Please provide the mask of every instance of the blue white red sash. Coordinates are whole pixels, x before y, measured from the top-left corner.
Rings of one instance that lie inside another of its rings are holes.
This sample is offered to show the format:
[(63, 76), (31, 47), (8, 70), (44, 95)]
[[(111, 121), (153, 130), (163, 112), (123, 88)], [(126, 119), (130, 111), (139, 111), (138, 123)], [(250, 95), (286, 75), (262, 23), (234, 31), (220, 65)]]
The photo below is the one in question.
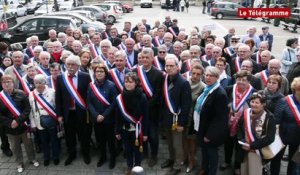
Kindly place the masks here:
[(162, 65), (159, 61), (159, 58), (156, 56), (155, 55), (153, 62), (155, 67), (159, 69), (160, 71), (164, 71), (164, 69)]
[(95, 45), (92, 43), (90, 43), (89, 47), (91, 52), (93, 56), (93, 58), (94, 58), (98, 57), (98, 53), (96, 49), (95, 50)]
[(267, 85), (268, 78), (269, 74), (267, 70), (264, 70), (260, 72), (261, 79), (263, 82), (264, 83), (264, 87), (268, 86)]
[(239, 101), (238, 101), (237, 97), (237, 93), (238, 89), (237, 90), (237, 86), (236, 83), (233, 87), (233, 100), (232, 104), (231, 108), (232, 106), (232, 111), (236, 112), (239, 111), (242, 106), (243, 106), (250, 96), (251, 95), (254, 88), (250, 85), (249, 86), (245, 93), (244, 93)]
[(143, 140), (142, 123), (143, 116), (140, 116), (139, 120), (136, 120), (133, 116), (128, 113), (125, 107), (125, 104), (123, 98), (121, 94), (119, 94), (116, 99), (118, 105), (123, 117), (125, 118), (125, 120), (133, 124), (135, 124), (135, 135), (136, 139), (138, 139), (140, 135), (140, 143), (142, 146)]
[(147, 75), (146, 77), (145, 69), (144, 71), (143, 66), (138, 66), (137, 70), (138, 76), (141, 82), (143, 89), (145, 92), (148, 98), (152, 98), (153, 94), (153, 89), (149, 81)]
[(112, 69), (109, 71), (112, 78), (116, 86), (120, 93), (123, 91), (123, 84), (118, 74), (119, 74), (117, 69), (115, 68), (113, 69)]
[(107, 59), (101, 52), (100, 57), (104, 63)]
[(188, 71), (184, 73), (183, 76), (184, 77), (188, 80), (191, 78), (191, 71)]
[(36, 66), (37, 72), (40, 74), (42, 74), (47, 77), (51, 75), (52, 74), (50, 74), (42, 68), (40, 66)]
[(4, 72), (4, 71), (1, 67), (0, 69), (0, 72), (3, 76)]
[(204, 61), (208, 62), (207, 61), (207, 55), (203, 55), (202, 57), (201, 55), (201, 60)]
[(108, 106), (110, 105), (109, 101), (106, 99), (98, 89), (94, 83), (92, 81), (90, 84), (91, 90), (92, 90), (94, 94), (97, 98), (103, 105), (107, 107)]
[[(251, 121), (251, 108), (247, 108), (249, 109), (245, 109), (244, 112), (244, 123), (246, 135), (247, 139), (248, 137), (249, 145), (256, 140), (255, 139), (255, 138), (252, 132)], [(261, 156), (260, 155), (260, 154), (258, 150), (255, 150), (257, 155)]]
[(293, 113), (294, 117), (296, 121), (300, 128), (300, 107), (298, 103), (297, 105), (297, 103), (294, 96), (293, 95), (289, 95), (285, 97), (290, 108)]
[(176, 127), (178, 119), (178, 115), (180, 114), (180, 109), (178, 109), (175, 105), (175, 104), (171, 98), (170, 93), (169, 95), (168, 82), (168, 75), (166, 74), (164, 82), (163, 90), (164, 94), (165, 103), (169, 110), (173, 115), (173, 125), (175, 125)]
[(191, 64), (191, 60), (189, 59), (185, 61), (187, 70), (190, 71), (191, 71), (192, 67)]
[(105, 39), (109, 39), (109, 36), (106, 31), (105, 33), (104, 31)]
[(24, 91), (28, 96), (30, 92), (30, 90), (25, 81), (24, 82), (21, 76), (18, 72), (15, 67), (13, 67), (13, 71), (15, 74), (17, 78), (21, 84)]
[(62, 64), (60, 67), (61, 73), (64, 73), (66, 69), (65, 64)]
[(71, 96), (79, 106), (83, 109), (87, 109), (87, 106), (85, 102), (77, 90), (73, 83), (69, 78), (67, 72), (67, 71), (62, 74), (63, 81), (68, 91)]
[(119, 47), (118, 45), (119, 49), (120, 49), (124, 51), (126, 51), (126, 47), (124, 43), (122, 41), (120, 45), (119, 43)]
[(136, 45), (138, 50), (141, 50), (143, 46), (142, 47), (141, 43), (137, 43)]
[(57, 120), (57, 116), (55, 110), (55, 109), (42, 95), (38, 95), (36, 90), (32, 91), (33, 96), (36, 101), (37, 101), (39, 105), (41, 105), (44, 110), (55, 120)]
[(234, 53), (231, 47), (226, 47), (224, 50), (224, 52), (228, 54), (230, 56), (232, 56)]
[(161, 44), (157, 35), (155, 38), (154, 36), (154, 40), (156, 47), (159, 47)]
[(236, 72), (240, 71), (241, 69), (240, 62), (240, 58), (237, 56), (235, 60), (235, 66)]
[(34, 57), (34, 52), (32, 46), (31, 46), (28, 48), (33, 57)]
[(261, 52), (257, 51), (256, 56), (256, 63), (259, 64), (261, 63), (261, 55), (260, 57)]
[(168, 28), (171, 33), (172, 33), (174, 37), (178, 37), (177, 36), (173, 28), (171, 27)]
[(55, 90), (56, 90), (56, 89), (53, 77), (52, 78), (52, 74), (49, 78), (50, 78), (50, 87)]
[(127, 59), (126, 63), (126, 67), (131, 70), (133, 67), (131, 64), (129, 59)]
[(15, 103), (11, 98), (6, 92), (2, 90), (0, 93), (0, 98), (3, 103), (9, 110), (13, 115), (16, 118), (18, 118), (21, 114), (20, 110), (17, 107)]
[(106, 65), (107, 70), (110, 70), (113, 66), (113, 64), (110, 64), (108, 60), (104, 62), (105, 67)]

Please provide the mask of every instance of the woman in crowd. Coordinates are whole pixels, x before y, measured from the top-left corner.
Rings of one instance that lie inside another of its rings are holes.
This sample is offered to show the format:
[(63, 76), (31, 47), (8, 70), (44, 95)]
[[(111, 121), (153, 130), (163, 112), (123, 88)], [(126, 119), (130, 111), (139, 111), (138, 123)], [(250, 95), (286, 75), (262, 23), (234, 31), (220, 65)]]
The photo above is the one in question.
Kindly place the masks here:
[(73, 32), (73, 36), (75, 40), (80, 40), (80, 39), (82, 35), (82, 31), (79, 29), (75, 29)]
[(259, 153), (261, 149), (269, 145), (273, 142), (275, 138), (276, 128), (274, 119), (272, 113), (265, 109), (266, 103), (266, 99), (264, 95), (259, 93), (254, 93), (250, 98), (250, 108), (245, 110), (243, 116), (239, 122), (238, 133), (237, 138), (242, 149), (240, 156), (240, 161), (242, 161), (241, 168), (241, 175), (258, 175), (262, 174), (263, 166), (263, 162), (262, 158)]
[[(293, 83), (292, 81), (291, 87), (293, 94), (289, 95), (284, 98), (280, 99), (276, 106), (274, 114), (275, 114), (275, 119), (277, 124), (279, 124), (279, 128), (280, 136), (282, 140), (285, 145), (288, 145), (289, 150), (288, 151), (288, 161), (287, 174), (290, 175), (297, 175), (296, 170), (300, 166), (291, 160), (293, 156), (297, 150), (300, 143), (299, 134), (300, 136), (300, 118), (299, 114), (300, 104), (300, 78), (298, 77), (293, 79)], [(282, 152), (281, 157), (284, 156)], [(280, 167), (279, 170), (280, 172)]]
[(286, 48), (283, 49), (282, 57), (281, 62), (282, 63), (281, 70), (281, 74), (285, 76), (287, 75), (288, 71), (293, 63), (297, 62), (296, 54), (298, 45), (298, 38), (291, 38), (287, 40), (286, 44)]
[(8, 45), (4, 42), (0, 42), (0, 60), (2, 60), (5, 56), (9, 56), (10, 54), (9, 53), (9, 49)]
[(100, 167), (104, 164), (107, 158), (106, 155), (106, 149), (107, 143), (109, 149), (110, 155), (110, 159), (109, 168), (112, 169), (115, 167), (116, 150), (115, 149), (114, 124), (115, 120), (114, 115), (115, 114), (114, 105), (117, 94), (116, 88), (113, 82), (109, 81), (107, 77), (108, 75), (108, 71), (106, 67), (103, 63), (98, 63), (100, 64), (95, 65), (94, 70), (95, 81), (91, 83), (88, 89), (87, 99), (88, 105), (89, 110), (91, 114), (92, 120), (94, 124), (96, 140), (99, 142), (101, 155), (99, 160), (96, 166)]
[[(18, 87), (22, 87), (20, 89), (24, 91), (28, 95), (30, 91), (31, 91), (35, 88), (34, 83), (34, 78), (37, 74), (36, 68), (35, 64), (31, 63), (29, 63), (26, 68), (26, 72), (27, 74), (23, 77), (22, 77), (24, 81), (19, 83), (22, 85)], [(28, 87), (25, 87), (26, 86)]]
[(0, 66), (0, 70), (1, 68), (0, 72), (4, 71), (6, 68), (12, 65), (12, 61), (11, 57), (6, 56), (4, 57), (3, 57), (2, 61), (1, 59), (2, 62)]
[(218, 81), (220, 82), (221, 86), (225, 89), (227, 87), (232, 85), (232, 78), (227, 74), (225, 68), (226, 70), (226, 59), (224, 57), (220, 57), (216, 59), (215, 67), (216, 67), (220, 70), (221, 74)]
[(250, 53), (249, 54), (251, 55), (257, 51), (257, 49), (255, 45), (256, 45), (255, 41), (253, 39), (249, 39), (245, 41), (246, 42), (244, 43), (250, 47)]
[(197, 146), (196, 145), (197, 141), (196, 133), (197, 133), (194, 129), (193, 113), (195, 104), (197, 99), (203, 91), (206, 85), (201, 81), (204, 71), (204, 69), (202, 65), (198, 63), (195, 63), (192, 67), (191, 74), (191, 78), (189, 79), (188, 80), (191, 87), (192, 96), (192, 100), (193, 104), (190, 110), (187, 127), (184, 128), (186, 128), (183, 139), (184, 155), (184, 163), (188, 163), (188, 167), (186, 170), (187, 174), (188, 172), (189, 174), (194, 167), (196, 162), (195, 158), (196, 154), (196, 150)]
[(231, 87), (227, 87), (228, 93), (228, 97), (230, 102), (229, 105), (230, 110), (229, 117), (229, 131), (228, 136), (225, 142), (224, 148), (225, 156), (225, 161), (220, 167), (221, 170), (224, 170), (230, 167), (233, 153), (233, 151), (235, 152), (234, 167), (234, 174), (240, 174), (240, 161), (238, 161), (238, 154), (240, 150), (237, 139), (238, 122), (240, 121), (244, 110), (249, 108), (249, 98), (255, 89), (250, 85), (250, 73), (244, 70), (242, 70), (237, 73), (236, 74), (236, 84), (235, 84)]
[(148, 115), (148, 102), (146, 96), (138, 86), (139, 84), (139, 80), (136, 73), (130, 72), (125, 75), (124, 81), (125, 79), (124, 89), (122, 93), (117, 98), (117, 108), (116, 131), (115, 133), (118, 140), (122, 139), (125, 146), (125, 151), (127, 162), (128, 174), (131, 174), (131, 169), (135, 166), (141, 166), (143, 147), (143, 142), (147, 141), (147, 135), (142, 135), (147, 133)]
[(55, 111), (55, 93), (54, 89), (50, 88), (45, 84), (47, 84), (47, 80), (45, 76), (41, 74), (39, 74), (34, 77), (34, 83), (36, 88), (31, 92), (29, 96), (29, 100), (31, 107), (31, 112), (30, 116), (31, 126), (34, 130), (39, 130), (40, 137), (42, 142), (42, 148), (44, 156), (44, 166), (48, 166), (52, 158), (55, 166), (59, 164), (60, 145), (60, 141), (57, 135), (57, 124), (58, 126), (57, 117)]

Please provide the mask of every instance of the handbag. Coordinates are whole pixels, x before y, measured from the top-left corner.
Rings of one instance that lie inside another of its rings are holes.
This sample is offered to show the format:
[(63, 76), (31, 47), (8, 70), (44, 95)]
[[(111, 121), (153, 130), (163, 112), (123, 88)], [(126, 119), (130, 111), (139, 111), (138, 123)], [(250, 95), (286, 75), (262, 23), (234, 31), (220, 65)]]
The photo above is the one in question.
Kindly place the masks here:
[[(268, 160), (274, 158), (285, 146), (282, 141), (279, 135), (279, 128), (280, 127), (276, 126), (276, 130), (275, 137), (274, 141), (269, 145), (261, 149), (261, 153), (263, 158), (264, 159)], [(265, 126), (268, 126), (268, 121), (267, 119), (267, 125)]]
[(38, 107), (37, 104), (36, 100), (34, 100), (35, 104), (36, 111), (39, 113), (40, 117), (40, 124), (43, 128), (48, 129), (52, 129), (56, 127), (57, 125), (57, 121), (52, 117), (49, 115), (41, 115)]
[(293, 161), (297, 164), (300, 165), (300, 145), (299, 145), (297, 150), (294, 155), (293, 154), (292, 161)]

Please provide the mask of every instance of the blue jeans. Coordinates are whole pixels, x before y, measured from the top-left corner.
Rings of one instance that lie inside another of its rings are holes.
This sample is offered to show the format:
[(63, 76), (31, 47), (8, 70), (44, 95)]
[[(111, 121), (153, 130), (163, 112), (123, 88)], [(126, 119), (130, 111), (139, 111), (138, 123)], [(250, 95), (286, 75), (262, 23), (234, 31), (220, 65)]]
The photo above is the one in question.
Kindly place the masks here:
[(205, 172), (208, 175), (215, 175), (217, 174), (218, 162), (218, 147), (212, 146), (205, 144), (203, 144), (202, 149), (202, 168)]
[(40, 137), (42, 142), (42, 147), (44, 155), (44, 160), (50, 160), (50, 153), (52, 150), (52, 157), (55, 161), (55, 159), (59, 159), (60, 149), (60, 140), (57, 136), (57, 129), (55, 128), (53, 129), (49, 129), (39, 130)]

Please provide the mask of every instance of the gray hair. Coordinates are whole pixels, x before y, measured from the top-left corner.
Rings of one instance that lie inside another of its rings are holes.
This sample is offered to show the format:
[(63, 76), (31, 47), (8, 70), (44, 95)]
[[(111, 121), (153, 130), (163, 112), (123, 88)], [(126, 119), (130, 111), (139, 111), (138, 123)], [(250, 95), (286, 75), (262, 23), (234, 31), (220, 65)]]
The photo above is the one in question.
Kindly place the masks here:
[(112, 44), (110, 40), (106, 39), (102, 40), (100, 43), (100, 47), (104, 44), (108, 44), (110, 47), (111, 49), (112, 45)]
[(160, 46), (156, 48), (159, 50), (163, 50), (167, 51), (167, 47), (164, 45), (160, 45)]
[(220, 73), (219, 69), (213, 66), (208, 66), (207, 68), (206, 66), (205, 73), (206, 75), (208, 72), (212, 74), (214, 76), (218, 78), (219, 78), (220, 74)]
[(51, 57), (50, 53), (46, 51), (41, 51), (39, 56), (46, 55), (49, 60)]
[(165, 58), (165, 61), (169, 60), (173, 60), (177, 66), (179, 63), (179, 61), (177, 57), (175, 56), (177, 55), (171, 54), (167, 54)]
[(65, 63), (66, 61), (66, 65), (68, 63), (74, 63), (78, 65), (79, 67), (81, 65), (80, 58), (80, 57), (75, 55), (71, 55), (66, 59)]
[(37, 74), (34, 78), (34, 82), (39, 82), (45, 85), (47, 84), (47, 79), (45, 75), (41, 74)]
[(43, 50), (42, 46), (35, 46), (33, 50), (33, 51), (37, 51), (42, 52)]
[(192, 45), (189, 50), (197, 50), (200, 54), (201, 50), (200, 46), (196, 45)]
[(153, 48), (143, 48), (141, 52), (143, 54), (149, 54), (153, 57), (154, 57), (154, 53), (152, 49)]
[(176, 45), (182, 48), (183, 48), (183, 43), (179, 41), (175, 41), (173, 45), (173, 46), (177, 46)]
[(126, 51), (120, 50), (116, 52), (115, 51), (115, 56), (116, 58), (121, 57), (126, 60), (127, 58), (127, 54), (124, 52)]
[(27, 70), (34, 68), (32, 69), (36, 70), (36, 64), (32, 63), (29, 63), (26, 68), (26, 71), (29, 71)]
[(61, 53), (61, 58), (65, 56), (66, 56), (70, 57), (68, 56), (72, 55), (74, 54), (72, 52), (67, 50), (63, 50), (62, 55)]
[(33, 40), (39, 40), (38, 36), (34, 35), (30, 37), (31, 42)]
[(58, 37), (62, 37), (66, 38), (67, 35), (65, 33), (61, 32), (59, 32), (58, 35)]

